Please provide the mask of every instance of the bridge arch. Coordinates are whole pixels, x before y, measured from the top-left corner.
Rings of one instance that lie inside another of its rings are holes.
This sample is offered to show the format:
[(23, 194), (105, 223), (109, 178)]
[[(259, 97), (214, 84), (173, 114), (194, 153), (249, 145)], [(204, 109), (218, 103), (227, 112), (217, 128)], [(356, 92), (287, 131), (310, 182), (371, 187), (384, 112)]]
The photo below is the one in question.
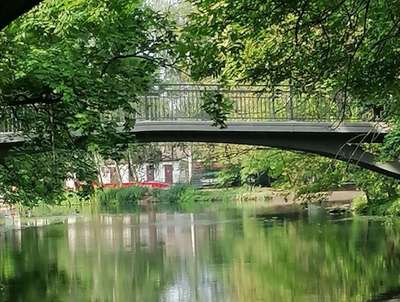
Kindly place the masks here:
[[(371, 118), (367, 112), (359, 112), (358, 108), (350, 106), (345, 112), (334, 102), (328, 99), (309, 98), (291, 87), (282, 85), (268, 89), (262, 86), (245, 86), (224, 88), (217, 85), (187, 84), (164, 84), (156, 85), (139, 98), (139, 102), (134, 103), (136, 114), (130, 117), (135, 118), (137, 122), (134, 128), (128, 133), (136, 136), (138, 142), (198, 142), (225, 143), (267, 146), (282, 149), (312, 153), (352, 163), (367, 169), (400, 179), (400, 162), (379, 162), (373, 154), (366, 152), (362, 149), (362, 143), (381, 143), (389, 130), (384, 124), (368, 122)], [(226, 130), (212, 126), (208, 116), (203, 107), (203, 97), (222, 93), (223, 99), (232, 103), (233, 110), (229, 113)], [(25, 141), (9, 107), (4, 111), (10, 114), (9, 118), (0, 121), (0, 159), (14, 146)], [(110, 119), (119, 124), (123, 124), (127, 114), (121, 109), (102, 115), (105, 120)], [(339, 126), (336, 122), (339, 118), (343, 121)], [(127, 131), (121, 128), (112, 131)]]
[(378, 128), (373, 123), (356, 123), (346, 124), (333, 128), (331, 123), (293, 122), (245, 123), (230, 123), (226, 129), (220, 129), (212, 126), (210, 122), (190, 121), (154, 121), (152, 122), (138, 122), (133, 132), (138, 142), (191, 142), (222, 143), (266, 146), (286, 150), (307, 152), (352, 163), (361, 167), (389, 176), (400, 179), (400, 162), (379, 162), (374, 155), (363, 150), (361, 143), (382, 142), (386, 131)]

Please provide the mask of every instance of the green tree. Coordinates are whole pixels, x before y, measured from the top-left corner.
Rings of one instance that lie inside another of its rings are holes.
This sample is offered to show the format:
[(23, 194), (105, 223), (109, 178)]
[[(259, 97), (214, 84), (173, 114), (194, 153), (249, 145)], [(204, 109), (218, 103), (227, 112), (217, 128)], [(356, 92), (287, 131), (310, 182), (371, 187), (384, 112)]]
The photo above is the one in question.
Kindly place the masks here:
[[(360, 109), (374, 111), (377, 116), (388, 120), (397, 119), (399, 112), (399, 41), (396, 36), (400, 28), (400, 14), (396, 8), (400, 4), (398, 0), (384, 1), (356, 0), (312, 0), (293, 1), (261, 0), (252, 1), (242, 0), (193, 0), (194, 9), (182, 36), (182, 42), (179, 46), (182, 58), (196, 79), (215, 77), (222, 81), (235, 81), (275, 85), (289, 82), (310, 96), (317, 96), (321, 94), (335, 102), (341, 104), (344, 111), (354, 104)], [(396, 140), (392, 140), (391, 144), (398, 144), (398, 135), (396, 130)]]
[[(383, 1), (359, 0), (304, 0), (298, 1), (258, 0), (254, 1), (240, 0), (191, 0), (194, 9), (182, 34), (178, 49), (182, 63), (188, 68), (195, 79), (213, 78), (223, 83), (260, 83), (271, 87), (281, 84), (290, 84), (303, 95), (302, 102), (306, 103), (311, 100), (319, 105), (321, 97), (339, 108), (337, 119), (341, 120), (352, 115), (354, 110), (360, 113), (369, 113), (366, 118), (386, 121), (392, 128), (381, 150), (383, 159), (400, 158), (399, 87), (399, 49), (400, 13), (397, 8), (400, 4), (398, 0)], [(304, 161), (312, 165), (306, 167), (299, 161), (292, 162), (307, 169), (308, 173), (298, 169), (286, 173), (306, 191), (329, 187), (329, 183), (337, 183), (349, 173), (345, 165), (337, 165), (327, 160), (312, 161), (312, 157), (305, 157), (311, 159)], [(388, 195), (392, 200), (398, 193), (398, 182), (390, 181), (386, 178), (369, 172), (358, 172), (348, 177), (369, 193), (370, 201), (378, 197), (381, 203)], [(312, 180), (313, 186), (303, 186), (306, 179)], [(308, 104), (302, 104), (303, 111), (307, 112)], [(323, 167), (335, 167), (327, 172)]]
[[(25, 189), (25, 179), (36, 177), (57, 192), (60, 186), (51, 186), (46, 179), (51, 178), (64, 179), (72, 169), (65, 168), (73, 163), (80, 170), (87, 166), (89, 157), (81, 153), (96, 150), (108, 156), (118, 154), (134, 137), (122, 135), (121, 127), (132, 129), (135, 119), (135, 108), (140, 96), (156, 78), (159, 66), (165, 64), (174, 40), (173, 25), (161, 13), (155, 12), (138, 0), (83, 1), (79, 0), (53, 0), (44, 2), (25, 16), (14, 22), (0, 33), (0, 47), (2, 55), (0, 59), (0, 104), (3, 108), (0, 118), (6, 124), (10, 119), (17, 120), (23, 135), (28, 138), (28, 143), (19, 146), (15, 153), (2, 161), (1, 173), (3, 174), (0, 194), (11, 201), (11, 186), (17, 187), (20, 193)], [(24, 166), (37, 166), (48, 167), (51, 163), (52, 169), (22, 169), (25, 173), (14, 171), (22, 161)], [(49, 196), (34, 185), (31, 189), (43, 197)], [(123, 108), (124, 116), (112, 112)], [(16, 173), (18, 177), (7, 177)]]

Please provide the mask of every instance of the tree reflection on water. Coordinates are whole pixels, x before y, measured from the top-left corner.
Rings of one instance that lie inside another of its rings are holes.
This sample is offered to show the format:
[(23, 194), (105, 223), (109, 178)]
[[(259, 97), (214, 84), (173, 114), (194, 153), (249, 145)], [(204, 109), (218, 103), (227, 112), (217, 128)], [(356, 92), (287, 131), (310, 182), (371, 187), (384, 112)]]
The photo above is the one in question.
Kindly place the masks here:
[(311, 215), (273, 215), (237, 210), (189, 214), (153, 212), (115, 215), (102, 214), (84, 217), (71, 217), (63, 224), (9, 231), (0, 234), (0, 301), (308, 301), (383, 301), (384, 296), (400, 286), (398, 274), (400, 266), (399, 241), (400, 229), (397, 225), (390, 226), (360, 218), (331, 221), (325, 217), (316, 218)]

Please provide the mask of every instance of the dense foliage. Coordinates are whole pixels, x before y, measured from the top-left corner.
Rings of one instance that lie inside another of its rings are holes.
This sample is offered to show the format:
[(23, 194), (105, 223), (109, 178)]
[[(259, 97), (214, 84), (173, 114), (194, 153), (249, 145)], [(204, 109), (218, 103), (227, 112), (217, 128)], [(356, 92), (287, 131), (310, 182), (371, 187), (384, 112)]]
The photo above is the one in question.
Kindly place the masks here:
[[(50, 0), (44, 2), (28, 14), (13, 23), (0, 33), (0, 98), (2, 127), (7, 127), (11, 120), (17, 120), (23, 135), (29, 138), (29, 143), (21, 146), (1, 163), (1, 180), (0, 193), (8, 202), (13, 197), (10, 193), (12, 186), (20, 192), (21, 201), (34, 202), (25, 190), (36, 193), (50, 202), (54, 197), (49, 190), (56, 194), (63, 180), (71, 173), (76, 173), (89, 183), (95, 177), (93, 169), (86, 170), (84, 174), (78, 172), (92, 165), (86, 151), (98, 151), (108, 156), (115, 155), (134, 139), (121, 134), (121, 126), (131, 130), (135, 117), (135, 103), (140, 95), (155, 78), (158, 68), (165, 62), (161, 56), (167, 57), (174, 37), (170, 29), (172, 24), (160, 14), (144, 6), (140, 0), (123, 1), (117, 0), (106, 1)], [(113, 111), (122, 108), (126, 114), (115, 117)]]
[[(381, 154), (382, 159), (396, 159), (400, 156), (399, 99), (399, 46), (400, 14), (397, 8), (400, 1), (340, 0), (289, 1), (265, 0), (248, 1), (244, 0), (193, 0), (194, 9), (182, 35), (182, 42), (179, 48), (183, 64), (189, 68), (194, 78), (199, 79), (213, 78), (223, 83), (251, 83), (264, 84), (272, 87), (279, 84), (289, 84), (305, 96), (304, 100), (314, 99), (318, 104), (320, 97), (329, 100), (339, 108), (338, 121), (352, 116), (354, 107), (359, 114), (369, 112), (369, 118), (378, 121), (386, 121), (392, 128), (391, 133), (386, 137)], [(344, 178), (352, 179), (366, 192), (370, 202), (380, 202), (396, 199), (399, 186), (397, 182), (385, 177), (368, 172), (359, 172), (348, 175), (353, 169), (347, 169), (346, 165), (334, 163), (324, 159), (315, 160), (306, 156), (290, 162), (292, 171), (286, 176), (289, 181), (294, 174), (302, 174), (302, 178), (321, 181), (313, 181), (304, 187), (304, 191), (326, 188)], [(325, 169), (336, 165), (336, 169), (329, 169), (329, 176)]]
[(358, 212), (383, 215), (400, 215), (400, 187), (397, 180), (344, 162), (315, 155), (298, 152), (285, 151), (273, 149), (234, 145), (216, 145), (201, 145), (194, 148), (194, 158), (205, 163), (206, 167), (217, 161), (223, 167), (218, 173), (218, 184), (222, 187), (228, 187), (244, 185), (257, 186), (268, 186), (293, 192), (299, 197), (308, 198), (316, 193), (334, 190), (351, 185), (365, 192), (365, 198), (360, 199), (355, 207)]
[[(311, 97), (322, 94), (336, 103), (340, 103), (343, 113), (354, 104), (361, 110), (372, 110), (376, 118), (383, 118), (388, 121), (396, 120), (399, 115), (399, 41), (397, 37), (400, 27), (399, 1), (341, 0), (329, 1), (323, 0), (303, 1), (258, 0), (254, 1), (238, 0), (193, 0), (194, 9), (187, 26), (182, 34), (182, 42), (179, 49), (183, 60), (195, 79), (202, 79), (212, 77), (224, 82), (232, 82), (263, 83), (271, 86), (284, 83), (289, 83)], [(391, 157), (399, 156), (399, 136), (397, 128), (387, 139)]]
[(98, 199), (101, 204), (107, 206), (119, 205), (130, 204), (137, 205), (140, 200), (142, 200), (149, 191), (146, 187), (138, 187), (134, 186), (132, 187), (113, 189), (109, 189), (102, 191), (98, 193)]
[(359, 170), (359, 168), (349, 167), (344, 163), (314, 155), (271, 149), (265, 149), (257, 150), (247, 149), (245, 152), (237, 156), (234, 160), (228, 159), (225, 163), (224, 167), (220, 172), (218, 178), (221, 186), (231, 185), (233, 180), (238, 179), (242, 185), (247, 184), (252, 185), (275, 186), (295, 191), (299, 194), (312, 193), (334, 189), (353, 179), (351, 171)]
[(398, 41), (395, 37), (400, 25), (398, 23), (400, 16), (397, 10), (393, 9), (399, 5), (398, 1), (347, 0), (343, 1), (282, 1), (270, 0), (266, 1), (202, 0), (194, 0), (196, 8), (191, 16), (186, 35), (189, 39), (186, 51), (195, 77), (213, 76), (255, 82), (263, 82), (278, 84), (286, 80), (294, 81), (311, 92), (318, 88), (339, 90), (363, 101), (382, 102), (396, 99), (398, 88)]
[(205, 92), (202, 97), (203, 104), (202, 105), (202, 109), (206, 112), (213, 122), (213, 126), (217, 126), (221, 128), (225, 128), (227, 127), (226, 123), (225, 123), (230, 112), (232, 111), (233, 107), (232, 101), (225, 97), (222, 93), (214, 92)]
[[(30, 140), (0, 158), (0, 195), (8, 202), (34, 203), (40, 199), (55, 203), (61, 195), (65, 178), (74, 176), (82, 181), (80, 187), (83, 195), (89, 192), (97, 173), (98, 154), (121, 160), (128, 143), (134, 138), (121, 129), (132, 129), (135, 121), (136, 107), (140, 95), (155, 80), (160, 66), (170, 66), (169, 58), (178, 58), (184, 69), (189, 70), (194, 80), (207, 79), (227, 85), (234, 83), (259, 83), (269, 86), (289, 83), (296, 92), (306, 96), (304, 100), (319, 104), (320, 97), (330, 100), (343, 116), (352, 117), (349, 108), (356, 108), (358, 112), (373, 112), (373, 118), (390, 123), (394, 130), (386, 137), (382, 158), (396, 158), (400, 156), (399, 97), (399, 51), (397, 35), (400, 29), (398, 1), (343, 0), (331, 1), (299, 1), (193, 0), (183, 5), (184, 14), (173, 8), (172, 21), (165, 15), (146, 6), (139, 0), (48, 0), (0, 32), (0, 117), (2, 129), (9, 127), (11, 120), (17, 120), (22, 134)], [(296, 153), (252, 150), (238, 155), (235, 163), (225, 158), (226, 173), (219, 174), (224, 184), (253, 183), (255, 179), (268, 175), (268, 182), (285, 184), (301, 192), (325, 190), (350, 180), (354, 181), (365, 190), (370, 201), (394, 199), (398, 196), (398, 183), (386, 178), (329, 160)], [(232, 106), (231, 101), (219, 93), (204, 93), (202, 109), (213, 119), (215, 125), (223, 128)], [(130, 164), (150, 160), (157, 163), (161, 155), (157, 148), (139, 146), (132, 148), (126, 153)], [(300, 108), (306, 118), (309, 113), (307, 104)], [(180, 32), (176, 30), (176, 22), (181, 26)], [(125, 113), (115, 112), (121, 108)]]

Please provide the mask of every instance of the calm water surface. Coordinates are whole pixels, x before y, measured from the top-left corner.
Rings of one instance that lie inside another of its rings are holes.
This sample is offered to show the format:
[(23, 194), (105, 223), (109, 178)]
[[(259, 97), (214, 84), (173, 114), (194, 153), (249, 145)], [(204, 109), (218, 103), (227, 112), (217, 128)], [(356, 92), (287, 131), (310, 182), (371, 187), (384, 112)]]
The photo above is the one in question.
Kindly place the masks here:
[[(242, 210), (236, 209), (188, 213), (151, 211), (131, 214), (95, 214), (86, 216), (70, 217), (62, 224), (26, 228), (22, 230), (3, 230), (0, 234), (0, 301), (166, 301), (301, 301), (400, 301), (400, 226), (366, 219), (334, 219), (316, 209), (293, 214), (271, 213), (267, 210)], [(39, 220), (36, 224), (44, 224)]]

